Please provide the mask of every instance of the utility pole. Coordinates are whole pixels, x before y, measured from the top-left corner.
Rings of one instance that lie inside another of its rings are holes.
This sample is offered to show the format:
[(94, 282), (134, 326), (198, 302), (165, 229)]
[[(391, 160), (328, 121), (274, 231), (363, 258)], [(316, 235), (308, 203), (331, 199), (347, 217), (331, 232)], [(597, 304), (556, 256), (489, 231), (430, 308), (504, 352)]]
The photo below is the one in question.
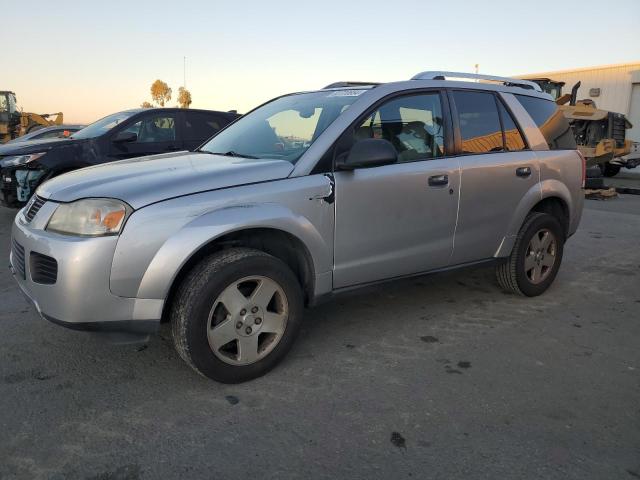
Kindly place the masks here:
[(185, 90), (186, 88), (186, 56), (183, 56), (183, 86)]

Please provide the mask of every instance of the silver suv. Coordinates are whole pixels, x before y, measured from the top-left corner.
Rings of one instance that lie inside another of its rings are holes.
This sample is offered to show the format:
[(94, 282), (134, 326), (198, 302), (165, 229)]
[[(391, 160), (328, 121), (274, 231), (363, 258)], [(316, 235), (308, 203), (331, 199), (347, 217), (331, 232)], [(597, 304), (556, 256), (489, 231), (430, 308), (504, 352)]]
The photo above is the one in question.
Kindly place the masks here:
[(583, 207), (584, 159), (578, 154), (570, 128), (550, 97), (530, 82), (498, 77), (476, 77), (461, 73), (423, 72), (410, 80), (383, 84), (339, 83), (317, 91), (285, 95), (260, 106), (214, 136), (197, 151), (156, 155), (79, 170), (47, 181), (14, 220), (10, 261), (15, 278), (43, 318), (70, 328), (147, 335), (157, 330), (162, 320), (171, 322), (175, 345), (182, 358), (199, 373), (221, 382), (238, 382), (260, 376), (276, 365), (291, 347), (301, 324), (304, 308), (345, 290), (381, 281), (487, 262), (495, 263), (499, 285), (510, 291), (532, 297), (546, 291), (559, 270), (565, 240), (576, 231)]

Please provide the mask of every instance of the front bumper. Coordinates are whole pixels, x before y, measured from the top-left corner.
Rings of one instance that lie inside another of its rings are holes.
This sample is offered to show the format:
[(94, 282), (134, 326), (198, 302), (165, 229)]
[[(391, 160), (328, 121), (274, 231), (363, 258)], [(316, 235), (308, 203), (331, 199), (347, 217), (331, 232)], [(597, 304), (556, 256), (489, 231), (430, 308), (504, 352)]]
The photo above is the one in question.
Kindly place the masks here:
[(7, 167), (0, 169), (0, 204), (9, 207), (22, 207), (29, 199), (46, 174), (46, 170), (35, 163), (28, 166), (23, 166)]
[[(12, 250), (10, 256), (10, 266), (15, 279), (26, 296), (34, 305), (41, 316), (50, 321), (74, 329), (96, 331), (125, 332), (144, 334), (156, 332), (159, 327), (164, 301), (157, 299), (126, 298), (114, 295), (110, 292), (109, 284), (112, 260), (118, 237), (80, 238), (51, 233), (44, 229), (56, 206), (56, 202), (46, 202), (30, 223), (26, 221), (23, 210), (17, 214), (12, 229)], [(57, 272), (52, 283), (47, 284), (39, 283), (35, 260), (39, 254), (53, 258), (57, 263)]]

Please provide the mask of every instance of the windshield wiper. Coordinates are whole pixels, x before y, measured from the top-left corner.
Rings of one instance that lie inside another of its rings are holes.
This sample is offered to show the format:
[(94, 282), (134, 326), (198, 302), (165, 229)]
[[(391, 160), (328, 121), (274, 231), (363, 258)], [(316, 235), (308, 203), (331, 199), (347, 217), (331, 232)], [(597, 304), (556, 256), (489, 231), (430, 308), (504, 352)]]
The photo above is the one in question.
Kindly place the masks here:
[(205, 153), (209, 153), (209, 154), (226, 156), (231, 157), (236, 157), (252, 159), (258, 159), (259, 157), (248, 155), (238, 153), (234, 151), (222, 152), (212, 152), (204, 150), (200, 150), (200, 152)]

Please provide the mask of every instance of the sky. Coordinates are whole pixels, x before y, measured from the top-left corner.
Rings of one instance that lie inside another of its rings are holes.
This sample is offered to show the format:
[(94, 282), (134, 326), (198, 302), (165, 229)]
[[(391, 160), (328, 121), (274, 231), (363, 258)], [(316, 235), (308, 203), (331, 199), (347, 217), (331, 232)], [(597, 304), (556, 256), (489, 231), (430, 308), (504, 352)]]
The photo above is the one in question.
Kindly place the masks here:
[(533, 2), (493, 0), (343, 1), (199, 1), (165, 2), (160, 0), (98, 1), (3, 1), (0, 43), (5, 46), (0, 74), (0, 90), (13, 90), (23, 111), (42, 113), (64, 112), (66, 123), (89, 123), (105, 115), (139, 105), (150, 98), (149, 87), (158, 77), (172, 86), (175, 95), (169, 105), (174, 105), (178, 88), (183, 85), (183, 60), (186, 56), (186, 88), (192, 92), (193, 108), (246, 111), (276, 96), (293, 91), (317, 89), (338, 80), (390, 81), (407, 79), (424, 69), (472, 72), (478, 63), (480, 72), (495, 75), (511, 75), (635, 61), (640, 60), (640, 0), (537, 0)]

